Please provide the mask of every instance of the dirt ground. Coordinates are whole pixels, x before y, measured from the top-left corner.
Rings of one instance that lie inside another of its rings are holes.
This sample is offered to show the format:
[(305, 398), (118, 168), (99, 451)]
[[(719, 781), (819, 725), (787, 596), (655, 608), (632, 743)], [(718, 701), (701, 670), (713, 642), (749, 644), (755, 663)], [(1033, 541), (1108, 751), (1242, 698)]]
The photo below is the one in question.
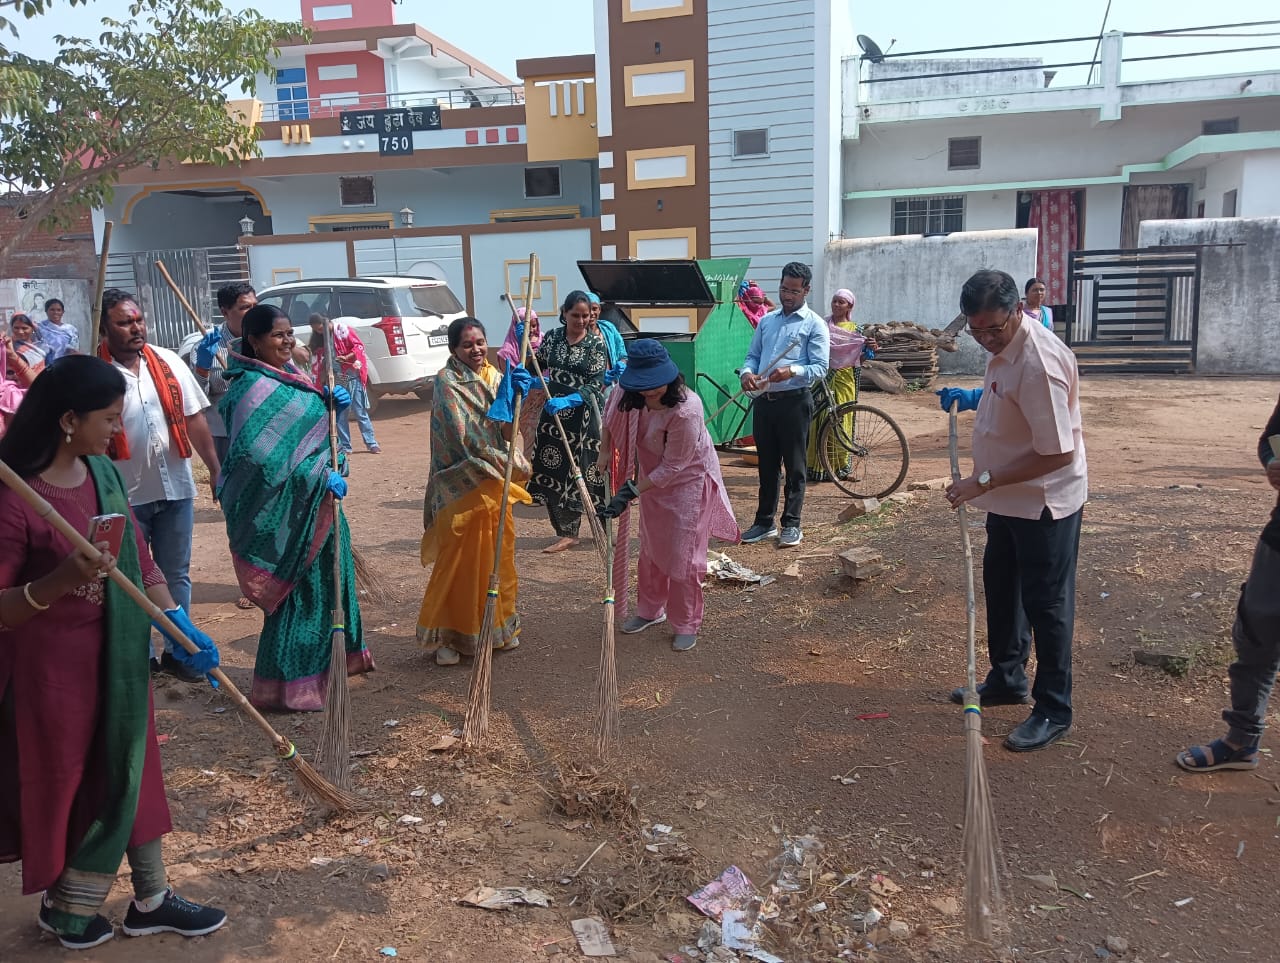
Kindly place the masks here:
[[(430, 750), (462, 720), (468, 667), (439, 668), (414, 646), (413, 631), (426, 573), (417, 563), (421, 502), (427, 468), (428, 409), (418, 400), (387, 399), (375, 418), (384, 456), (355, 455), (347, 507), (356, 539), (400, 595), (398, 604), (366, 607), (365, 622), (379, 671), (353, 682), (354, 786), (381, 805), (379, 813), (326, 820), (304, 801), (259, 734), (221, 694), (165, 679), (158, 683), (157, 716), (176, 831), (164, 841), (172, 878), (186, 895), (226, 907), (232, 921), (207, 939), (119, 938), (88, 955), (97, 960), (276, 961), (373, 960), (392, 947), (400, 960), (486, 962), (579, 957), (568, 922), (592, 914), (609, 919), (619, 957), (652, 962), (696, 941), (701, 920), (683, 896), (734, 864), (765, 891), (786, 836), (817, 837), (800, 892), (786, 899), (769, 943), (786, 960), (1258, 960), (1275, 959), (1280, 937), (1273, 896), (1280, 821), (1280, 772), (1268, 754), (1257, 773), (1183, 774), (1171, 761), (1177, 749), (1221, 732), (1232, 609), (1258, 532), (1274, 500), (1255, 461), (1255, 440), (1276, 399), (1276, 381), (1090, 378), (1082, 389), (1091, 487), (1081, 548), (1075, 664), (1076, 725), (1066, 740), (1044, 752), (1016, 756), (999, 745), (1025, 710), (1005, 707), (985, 713), (986, 757), (1005, 861), (1007, 948), (998, 952), (968, 947), (962, 939), (960, 845), (965, 757), (961, 714), (945, 697), (963, 679), (964, 579), (957, 527), (940, 495), (924, 492), (869, 519), (835, 523), (847, 499), (829, 484), (809, 489), (802, 549), (788, 554), (766, 544), (727, 549), (734, 559), (767, 574), (800, 557), (802, 577), (750, 590), (725, 582), (708, 585), (706, 623), (694, 652), (674, 654), (665, 627), (618, 639), (622, 748), (609, 767), (591, 774), (591, 732), (601, 627), (601, 571), (590, 548), (548, 557), (549, 522), (532, 508), (518, 515), (523, 647), (495, 658), (491, 745), (474, 756)], [(194, 617), (220, 642), (227, 672), (248, 689), (260, 616), (238, 611), (220, 512), (207, 501), (197, 508)], [(911, 481), (946, 475), (946, 422), (931, 393), (864, 398), (894, 415), (911, 439)], [(36, 897), (21, 897), (18, 869), (0, 866), (0, 960), (68, 957), (35, 927)], [(480, 884), (540, 888), (553, 906), (496, 912), (460, 905), (458, 899)], [(852, 545), (872, 545), (888, 563), (887, 573), (855, 587), (839, 575), (831, 553)], [(724, 455), (724, 472), (741, 524), (751, 522), (755, 471)], [(1134, 663), (1133, 649), (1176, 645), (1189, 655), (1176, 674)], [(318, 716), (275, 717), (276, 724), (307, 753), (317, 744)], [(119, 921), (129, 892), (125, 870), (106, 910)], [(873, 906), (884, 919), (867, 934), (857, 920)]]

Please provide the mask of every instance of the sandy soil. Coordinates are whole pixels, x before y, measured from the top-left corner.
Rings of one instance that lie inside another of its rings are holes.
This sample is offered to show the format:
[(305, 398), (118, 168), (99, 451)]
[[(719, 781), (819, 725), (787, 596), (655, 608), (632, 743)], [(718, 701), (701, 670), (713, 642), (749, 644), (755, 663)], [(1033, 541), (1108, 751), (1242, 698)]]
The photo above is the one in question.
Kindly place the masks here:
[[(984, 715), (988, 771), (1002, 838), (1009, 937), (1003, 951), (980, 950), (962, 942), (960, 840), (965, 762), (961, 714), (945, 697), (963, 676), (964, 578), (956, 523), (938, 494), (921, 494), (872, 518), (836, 523), (846, 498), (829, 484), (811, 489), (799, 554), (763, 545), (729, 549), (735, 560), (772, 574), (800, 556), (802, 577), (750, 591), (723, 582), (709, 586), (706, 625), (693, 653), (672, 653), (665, 627), (618, 639), (623, 749), (606, 769), (588, 774), (601, 624), (599, 564), (590, 548), (545, 557), (550, 524), (534, 509), (518, 517), (524, 646), (495, 660), (492, 743), (474, 756), (429, 750), (461, 720), (469, 672), (435, 667), (412, 643), (425, 574), (416, 560), (427, 459), (427, 408), (417, 400), (386, 399), (376, 418), (384, 456), (355, 455), (348, 506), (356, 539), (402, 599), (364, 612), (379, 672), (353, 683), (355, 786), (381, 804), (380, 813), (325, 820), (305, 803), (263, 740), (222, 695), (162, 679), (156, 711), (176, 828), (164, 849), (181, 892), (228, 908), (232, 922), (208, 939), (120, 938), (91, 953), (95, 960), (373, 960), (388, 946), (403, 960), (520, 961), (579, 954), (567, 922), (593, 912), (609, 918), (620, 957), (652, 961), (695, 941), (700, 921), (682, 896), (733, 864), (764, 889), (785, 835), (814, 834), (823, 844), (808, 884), (785, 908), (775, 945), (787, 960), (922, 960), (1215, 960), (1273, 958), (1280, 935), (1273, 899), (1280, 777), (1268, 754), (1257, 773), (1183, 775), (1171, 758), (1184, 745), (1219, 733), (1230, 619), (1254, 541), (1274, 501), (1254, 458), (1255, 440), (1277, 396), (1275, 381), (1090, 378), (1082, 390), (1091, 475), (1078, 581), (1075, 728), (1066, 740), (1044, 753), (1013, 755), (998, 745), (1023, 710), (998, 708)], [(238, 611), (220, 513), (207, 500), (197, 510), (194, 617), (222, 644), (225, 668), (248, 688), (259, 616)], [(946, 422), (931, 393), (871, 398), (901, 423), (913, 446), (911, 481), (946, 475)], [(0, 961), (68, 956), (35, 926), (36, 897), (21, 897), (18, 869), (0, 867)], [(477, 884), (534, 886), (554, 897), (552, 908), (489, 912), (456, 902)], [(832, 554), (850, 545), (873, 545), (889, 565), (887, 573), (855, 586), (839, 575)], [(723, 468), (740, 521), (750, 524), (755, 473), (726, 455)], [(1133, 649), (1179, 644), (1192, 656), (1183, 675), (1134, 664)], [(305, 752), (317, 744), (319, 717), (274, 717)], [(853, 919), (875, 905), (885, 916), (880, 927), (859, 936)], [(129, 893), (126, 870), (106, 909), (118, 921)]]

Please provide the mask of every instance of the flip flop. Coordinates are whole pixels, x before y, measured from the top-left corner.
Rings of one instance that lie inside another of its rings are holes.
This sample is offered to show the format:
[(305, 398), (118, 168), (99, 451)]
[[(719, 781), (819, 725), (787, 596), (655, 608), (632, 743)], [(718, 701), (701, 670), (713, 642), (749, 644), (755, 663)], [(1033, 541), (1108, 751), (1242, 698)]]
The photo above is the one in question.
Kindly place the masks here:
[(237, 609), (246, 610), (254, 609), (254, 603), (246, 597), (242, 596), (237, 599), (236, 604)]
[(1204, 746), (1192, 746), (1177, 755), (1174, 761), (1183, 769), (1190, 772), (1202, 773), (1223, 770), (1252, 770), (1258, 767), (1258, 748), (1254, 746), (1233, 748), (1220, 739), (1216, 739)]

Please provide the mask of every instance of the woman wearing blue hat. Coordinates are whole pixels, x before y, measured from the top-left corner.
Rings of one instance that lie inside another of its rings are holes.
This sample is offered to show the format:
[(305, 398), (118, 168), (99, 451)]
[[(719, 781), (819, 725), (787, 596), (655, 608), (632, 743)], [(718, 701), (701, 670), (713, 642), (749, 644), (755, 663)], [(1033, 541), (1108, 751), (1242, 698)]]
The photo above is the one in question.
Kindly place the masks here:
[[(701, 398), (685, 387), (683, 377), (661, 343), (650, 338), (631, 342), (627, 365), (607, 406), (598, 469), (610, 471), (613, 478), (627, 477), (636, 465), (636, 477), (623, 483), (603, 513), (607, 518), (625, 515), (633, 498), (641, 497), (640, 554), (637, 566), (637, 613), (622, 622), (623, 633), (635, 633), (669, 620), (675, 632), (673, 649), (684, 652), (695, 646), (704, 611), (702, 584), (707, 568), (707, 549), (710, 537), (736, 543), (740, 535), (722, 480), (719, 462), (706, 427)], [(624, 517), (618, 537), (618, 552), (625, 553), (628, 542), (628, 520)], [(627, 593), (624, 574), (617, 593), (625, 617)]]

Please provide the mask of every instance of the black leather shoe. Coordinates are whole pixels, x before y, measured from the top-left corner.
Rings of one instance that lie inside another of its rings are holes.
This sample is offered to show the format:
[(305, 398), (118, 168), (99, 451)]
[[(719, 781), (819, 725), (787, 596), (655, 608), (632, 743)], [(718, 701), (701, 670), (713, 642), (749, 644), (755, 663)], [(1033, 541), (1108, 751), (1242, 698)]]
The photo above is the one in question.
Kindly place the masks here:
[[(981, 705), (985, 707), (1008, 705), (1023, 705), (1030, 704), (1030, 699), (1028, 695), (1022, 694), (992, 691), (984, 682), (977, 686)], [(958, 705), (964, 705), (964, 686), (953, 690), (950, 696), (950, 701)]]
[(1053, 722), (1043, 715), (1033, 712), (1028, 718), (1011, 732), (1004, 742), (1005, 747), (1014, 752), (1026, 752), (1044, 749), (1062, 738), (1070, 729), (1070, 724), (1061, 724)]

